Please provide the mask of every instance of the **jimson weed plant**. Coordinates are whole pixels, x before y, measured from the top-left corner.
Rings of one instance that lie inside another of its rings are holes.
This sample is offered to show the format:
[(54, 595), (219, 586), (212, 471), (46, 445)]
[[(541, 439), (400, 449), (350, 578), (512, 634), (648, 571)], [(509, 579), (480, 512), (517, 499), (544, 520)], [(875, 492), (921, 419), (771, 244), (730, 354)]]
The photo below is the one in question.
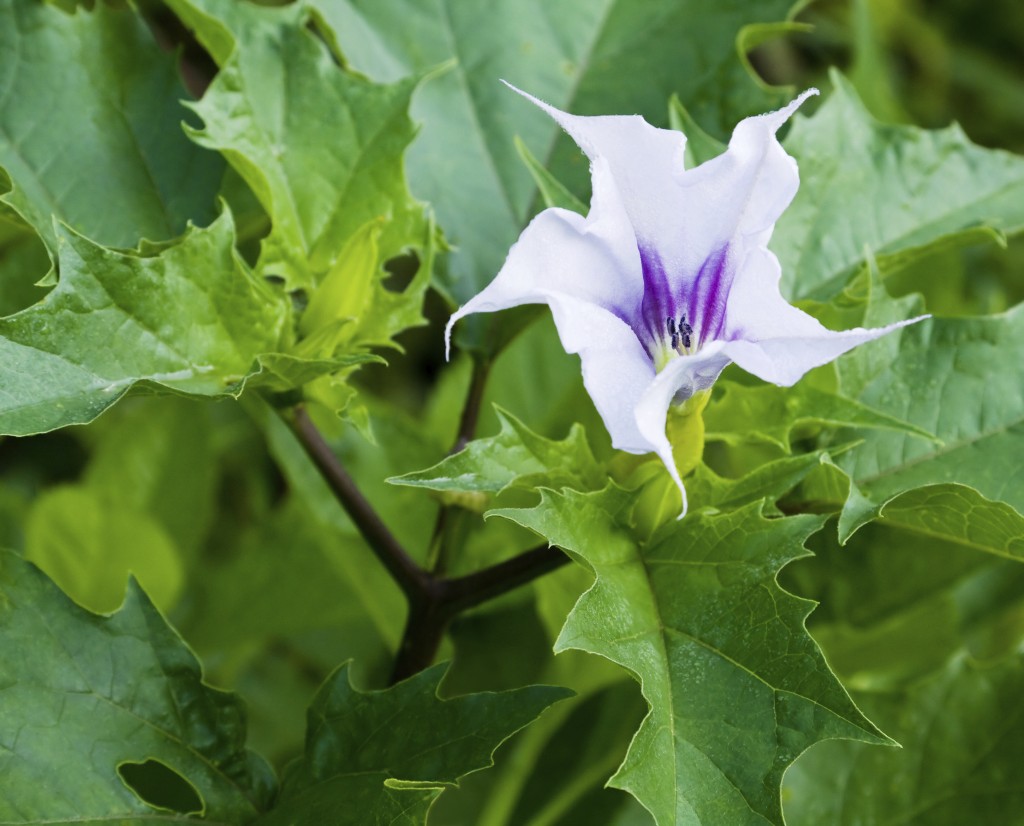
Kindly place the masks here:
[[(731, 4), (376, 0), (59, 2), (0, 0), (0, 622), (0, 824), (117, 823), (731, 826), (735, 824), (1010, 824), (1023, 822), (1024, 568), (1024, 398), (1019, 231), (1024, 225), (1024, 160), (974, 143), (959, 129), (909, 126), (930, 87), (937, 72), (891, 74), (885, 50), (957, 16), (954, 3), (919, 19), (909, 7), (885, 16), (871, 2), (804, 7), (805, 21), (848, 36), (850, 77), (812, 62), (821, 51), (786, 3)], [(989, 112), (987, 144), (1014, 129)]]

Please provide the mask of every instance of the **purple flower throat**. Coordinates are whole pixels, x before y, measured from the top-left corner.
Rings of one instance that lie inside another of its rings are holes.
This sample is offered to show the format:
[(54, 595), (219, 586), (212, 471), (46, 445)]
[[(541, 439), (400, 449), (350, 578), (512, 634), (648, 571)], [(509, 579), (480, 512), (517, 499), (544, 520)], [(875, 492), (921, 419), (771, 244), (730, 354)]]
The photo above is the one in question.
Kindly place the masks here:
[(724, 329), (727, 301), (733, 278), (733, 271), (729, 265), (727, 245), (711, 253), (694, 276), (688, 278), (669, 273), (657, 252), (640, 244), (639, 249), (642, 268), (644, 292), (639, 308), (624, 319), (633, 329), (657, 369), (661, 369), (675, 355), (690, 355), (696, 352), (707, 342), (721, 338)]

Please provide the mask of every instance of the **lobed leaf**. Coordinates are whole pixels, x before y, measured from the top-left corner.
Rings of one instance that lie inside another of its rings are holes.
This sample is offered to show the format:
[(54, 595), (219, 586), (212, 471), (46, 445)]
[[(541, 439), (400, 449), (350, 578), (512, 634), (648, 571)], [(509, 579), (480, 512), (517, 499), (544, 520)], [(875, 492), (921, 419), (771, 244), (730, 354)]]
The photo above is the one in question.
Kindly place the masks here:
[(59, 260), (62, 276), (56, 288), (39, 304), (0, 321), (0, 433), (24, 435), (91, 421), (141, 381), (160, 390), (203, 396), (239, 395), (247, 377), (259, 371), (258, 355), (277, 350), (286, 332), (291, 310), (283, 296), (252, 275), (234, 252), (232, 220), (227, 212), (207, 229), (193, 229), (179, 242), (150, 258), (108, 250), (64, 228), (60, 230)]
[(763, 384), (747, 386), (723, 382), (724, 396), (716, 396), (706, 416), (707, 422), (706, 440), (722, 441), (732, 445), (761, 442), (778, 446), (787, 453), (791, 451), (790, 437), (795, 429), (811, 425), (889, 430), (913, 435), (934, 443), (938, 441), (927, 430), (872, 409), (857, 401), (817, 389), (805, 381), (791, 388)]
[(575, 425), (564, 440), (554, 441), (538, 435), (509, 413), (495, 406), (501, 429), (497, 435), (472, 441), (460, 452), (446, 458), (431, 468), (389, 478), (391, 484), (426, 488), (447, 493), (495, 495), (512, 486), (532, 490), (539, 486), (556, 488), (566, 486), (585, 490), (600, 487), (607, 476), (593, 457), (582, 427)]
[(848, 737), (872, 743), (889, 742), (860, 713), (831, 672), (803, 625), (811, 604), (780, 589), (774, 577), (787, 562), (806, 554), (801, 543), (822, 524), (818, 516), (769, 520), (762, 517), (758, 503), (730, 513), (699, 513), (659, 530), (648, 543), (639, 544), (625, 527), (631, 500), (626, 493), (610, 487), (599, 493), (544, 492), (541, 504), (532, 510), (496, 510), (581, 558), (598, 576), (594, 586), (578, 601), (556, 643), (556, 650), (576, 648), (605, 656), (635, 673), (651, 709), (611, 784), (630, 792), (652, 813), (658, 824), (782, 823), (779, 783), (786, 768), (816, 740)]
[(173, 0), (170, 5), (220, 63), (220, 70), (201, 101), (192, 107), (205, 123), (202, 129), (188, 131), (195, 142), (222, 153), (249, 185), (272, 220), (272, 231), (262, 244), (259, 271), (282, 276), (293, 286), (312, 287), (336, 262), (348, 239), (370, 222), (383, 220), (379, 241), (381, 262), (409, 247), (423, 245), (427, 230), (422, 205), (411, 198), (404, 178), (403, 155), (415, 132), (406, 110), (418, 79), (407, 79), (392, 85), (375, 84), (338, 66), (325, 45), (307, 25), (311, 15), (304, 2), (270, 9), (247, 2), (227, 4), (202, 0)]
[(988, 236), (1018, 233), (1024, 226), (1024, 159), (1009, 153), (973, 145), (958, 126), (936, 131), (880, 123), (867, 112), (849, 81), (833, 71), (833, 92), (812, 118), (797, 117), (784, 145), (800, 164), (801, 186), (794, 200), (778, 222), (770, 245), (782, 264), (784, 291), (796, 297), (828, 297), (839, 292), (869, 250), (882, 262), (895, 257), (903, 264), (928, 252), (933, 243), (948, 243), (951, 236), (967, 233), (977, 241), (980, 226), (988, 228)]
[(0, 708), (0, 821), (9, 824), (136, 821), (158, 817), (165, 822), (195, 822), (184, 812), (149, 804), (129, 786), (126, 766), (158, 763), (188, 789), (207, 823), (240, 823), (251, 819), (269, 803), (275, 782), (268, 766), (245, 748), (245, 712), (236, 696), (203, 685), (200, 664), (135, 583), (131, 582), (122, 607), (110, 616), (97, 616), (77, 606), (34, 566), (10, 552), (0, 552), (0, 663), (4, 701)]
[(263, 824), (330, 822), (337, 824), (424, 824), (429, 807), (445, 787), (456, 784), (461, 776), (491, 765), (494, 750), (511, 735), (534, 720), (545, 708), (572, 693), (565, 689), (540, 685), (498, 693), (480, 693), (443, 700), (436, 694), (446, 666), (440, 664), (383, 691), (361, 692), (352, 686), (347, 665), (342, 667), (325, 683), (310, 707), (305, 756), (290, 770), (274, 810), (257, 822)]

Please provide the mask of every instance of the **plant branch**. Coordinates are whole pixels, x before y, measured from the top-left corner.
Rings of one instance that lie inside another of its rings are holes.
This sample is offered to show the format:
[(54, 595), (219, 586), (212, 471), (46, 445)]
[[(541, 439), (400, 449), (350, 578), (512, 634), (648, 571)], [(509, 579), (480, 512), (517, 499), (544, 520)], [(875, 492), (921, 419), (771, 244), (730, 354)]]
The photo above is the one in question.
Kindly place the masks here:
[(504, 594), (545, 574), (555, 570), (570, 562), (570, 558), (557, 546), (542, 545), (499, 563), (467, 575), (444, 581), (443, 601), (453, 615)]
[(491, 367), (491, 361), (484, 356), (474, 355), (472, 374), (456, 438), (449, 454), (460, 452), (474, 436), (479, 418), (484, 394)]
[(471, 574), (452, 579), (432, 579), (433, 587), (422, 599), (410, 602), (410, 611), (392, 675), (392, 684), (406, 678), (428, 666), (432, 661), (451, 620), (461, 612), (502, 595), (566, 564), (571, 560), (560, 548), (543, 545)]
[[(447, 627), (455, 615), (510, 591), (566, 564), (570, 560), (559, 548), (545, 545), (534, 548), (504, 561), (462, 577), (446, 578), (440, 573), (425, 570), (412, 559), (360, 491), (302, 407), (297, 407), (289, 423), (300, 442), (369, 546), (403, 591), (409, 606), (408, 617), (392, 675), (392, 682), (397, 682), (425, 668), (433, 661)], [(468, 438), (474, 429), (487, 368), (475, 369), (466, 410), (476, 409), (476, 413), (464, 414), (459, 436)]]
[(298, 407), (291, 423), (294, 431), (310, 458), (320, 471), (340, 503), (372, 550), (411, 602), (432, 587), (433, 579), (417, 565), (390, 531), (356, 486), (303, 408)]

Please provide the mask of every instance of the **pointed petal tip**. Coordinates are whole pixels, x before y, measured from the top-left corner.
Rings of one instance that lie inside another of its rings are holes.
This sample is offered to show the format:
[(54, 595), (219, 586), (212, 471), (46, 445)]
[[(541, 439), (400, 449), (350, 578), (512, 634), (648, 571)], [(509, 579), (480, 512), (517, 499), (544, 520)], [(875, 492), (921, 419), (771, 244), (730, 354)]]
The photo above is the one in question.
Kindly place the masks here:
[(804, 91), (788, 104), (784, 107), (770, 114), (771, 122), (776, 129), (786, 122), (809, 97), (816, 96), (820, 94), (819, 90), (815, 87), (810, 87)]
[(446, 362), (450, 362), (451, 340), (451, 335), (453, 327), (456, 322), (461, 316), (461, 307), (460, 310), (452, 314), (449, 319), (445, 329), (445, 358)]

